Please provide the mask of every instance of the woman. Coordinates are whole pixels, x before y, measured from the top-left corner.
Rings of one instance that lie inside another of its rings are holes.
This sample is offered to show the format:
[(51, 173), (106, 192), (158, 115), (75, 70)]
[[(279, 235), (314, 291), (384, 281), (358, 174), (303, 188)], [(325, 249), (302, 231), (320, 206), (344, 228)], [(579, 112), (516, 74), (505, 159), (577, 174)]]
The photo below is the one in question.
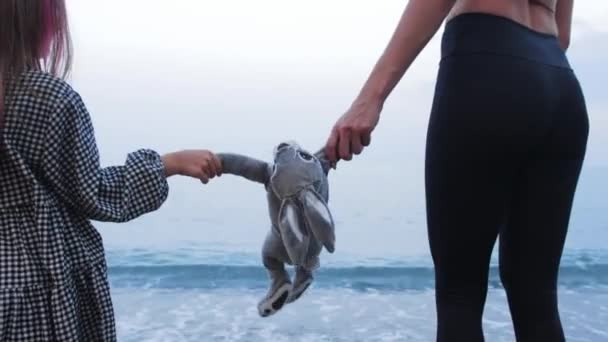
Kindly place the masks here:
[(419, 53), (447, 18), (442, 44), (442, 56), (428, 130), (426, 157), (426, 186), (428, 231), (436, 278), (437, 341), (483, 341), (482, 316), (487, 290), (489, 262), (496, 239), (500, 234), (500, 276), (505, 288), (518, 341), (565, 341), (557, 306), (557, 277), (574, 194), (586, 150), (588, 123), (585, 101), (576, 77), (570, 67), (565, 52), (569, 45), (573, 0), (411, 0), (388, 46), (352, 106), (335, 124), (326, 146), (327, 152), (334, 163), (340, 159), (349, 160), (370, 144), (372, 131), (378, 122), (384, 102)]
[(219, 159), (208, 150), (182, 151), (162, 156), (145, 148), (130, 154), (124, 166), (101, 169), (90, 117), (79, 95), (59, 77), (68, 73), (71, 59), (67, 17), (64, 0), (1, 0), (0, 5), (0, 121), (0, 341), (46, 342), (51, 341), (116, 341), (113, 309), (109, 291), (103, 245), (99, 234), (89, 220), (125, 222), (159, 208), (168, 195), (167, 177), (178, 174), (197, 178), (205, 183), (222, 172)]

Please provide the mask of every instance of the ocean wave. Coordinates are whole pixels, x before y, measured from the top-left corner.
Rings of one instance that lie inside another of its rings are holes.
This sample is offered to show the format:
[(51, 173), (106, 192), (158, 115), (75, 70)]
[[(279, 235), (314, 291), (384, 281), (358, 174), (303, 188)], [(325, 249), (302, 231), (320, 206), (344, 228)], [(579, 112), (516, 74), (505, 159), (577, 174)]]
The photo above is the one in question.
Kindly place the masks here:
[[(265, 288), (269, 285), (267, 275), (264, 267), (249, 265), (164, 265), (148, 266), (114, 266), (109, 268), (109, 275), (113, 287), (123, 288), (128, 287), (174, 289), (224, 289), (228, 288), (257, 289)], [(434, 285), (434, 272), (432, 267), (424, 266), (387, 267), (377, 266), (367, 267), (322, 267), (315, 274), (315, 287), (324, 288), (342, 288), (357, 291), (395, 291), (432, 289)], [(559, 286), (569, 288), (587, 288), (608, 287), (608, 264), (594, 264), (576, 265), (565, 265), (560, 269)], [(490, 270), (489, 288), (502, 288), (497, 267), (493, 265)]]
[[(240, 246), (223, 245), (213, 248), (196, 244), (192, 245), (161, 249), (155, 248), (108, 248), (107, 252), (108, 264), (112, 266), (169, 266), (202, 265), (261, 266), (261, 253), (255, 249), (245, 249)], [(342, 252), (329, 255), (324, 253), (321, 258), (322, 266), (327, 266), (331, 268), (370, 267), (432, 267), (432, 259), (430, 255), (396, 255), (368, 256), (360, 254), (346, 253)], [(567, 249), (561, 259), (561, 266), (576, 266), (584, 269), (587, 265), (608, 264), (608, 250)], [(492, 266), (498, 266), (498, 256), (494, 253), (491, 262)]]

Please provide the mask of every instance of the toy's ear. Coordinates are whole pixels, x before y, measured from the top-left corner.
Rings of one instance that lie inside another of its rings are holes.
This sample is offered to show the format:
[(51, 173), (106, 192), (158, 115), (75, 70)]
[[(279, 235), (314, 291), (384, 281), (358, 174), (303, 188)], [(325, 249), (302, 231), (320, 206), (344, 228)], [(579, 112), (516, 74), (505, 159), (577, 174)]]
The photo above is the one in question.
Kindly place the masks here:
[(330, 169), (331, 169), (331, 164), (328, 159), (324, 148), (315, 153), (315, 157), (319, 160), (322, 166), (323, 170), (326, 175), (328, 174)]
[(288, 255), (294, 265), (302, 265), (305, 263), (310, 243), (310, 236), (306, 228), (306, 226), (298, 207), (291, 199), (288, 199), (283, 202), (279, 213), (278, 224), (282, 240)]
[(307, 189), (300, 194), (300, 200), (303, 205), (303, 209), (304, 217), (312, 233), (317, 240), (321, 242), (328, 252), (333, 253), (335, 250), (335, 225), (331, 214), (326, 202), (322, 198), (319, 194), (314, 191)]

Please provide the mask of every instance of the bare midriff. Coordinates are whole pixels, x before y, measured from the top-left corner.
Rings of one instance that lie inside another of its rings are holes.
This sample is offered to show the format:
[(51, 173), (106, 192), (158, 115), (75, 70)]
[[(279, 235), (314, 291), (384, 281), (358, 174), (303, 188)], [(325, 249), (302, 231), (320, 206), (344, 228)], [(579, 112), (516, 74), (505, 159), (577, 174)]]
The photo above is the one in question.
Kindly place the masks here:
[(557, 35), (558, 31), (555, 15), (557, 0), (458, 0), (448, 16), (447, 20), (464, 13), (485, 13), (505, 17), (526, 26), (532, 30), (548, 34)]

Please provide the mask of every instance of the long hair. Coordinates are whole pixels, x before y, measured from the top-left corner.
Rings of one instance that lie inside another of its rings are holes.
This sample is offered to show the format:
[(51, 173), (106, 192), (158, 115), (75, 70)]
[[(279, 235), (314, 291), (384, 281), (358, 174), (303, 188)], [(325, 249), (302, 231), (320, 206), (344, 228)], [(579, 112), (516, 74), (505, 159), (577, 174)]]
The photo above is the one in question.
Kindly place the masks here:
[(27, 70), (34, 70), (45, 71), (61, 78), (67, 77), (70, 71), (72, 59), (72, 50), (65, 0), (0, 0), (0, 129), (2, 125), (2, 115), (5, 91), (10, 80)]

